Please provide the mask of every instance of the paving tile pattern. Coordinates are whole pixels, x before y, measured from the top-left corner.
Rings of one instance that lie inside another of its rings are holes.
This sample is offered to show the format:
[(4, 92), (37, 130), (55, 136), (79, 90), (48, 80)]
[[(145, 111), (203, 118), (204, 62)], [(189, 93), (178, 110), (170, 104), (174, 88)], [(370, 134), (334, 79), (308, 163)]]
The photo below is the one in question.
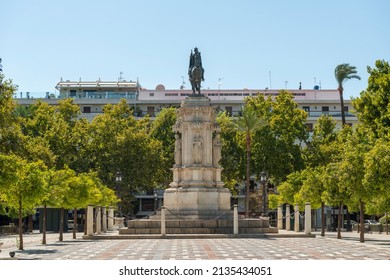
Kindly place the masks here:
[(284, 260), (307, 260), (311, 259), (338, 260), (385, 260), (390, 259), (390, 235), (367, 235), (366, 243), (359, 243), (358, 233), (344, 233), (343, 239), (336, 239), (335, 234), (331, 233), (324, 237), (318, 236), (314, 238), (264, 238), (202, 239), (149, 239), (127, 240), (82, 240), (80, 234), (77, 239), (73, 240), (70, 234), (65, 234), (64, 242), (57, 241), (58, 234), (49, 234), (47, 245), (40, 245), (41, 238), (39, 234), (26, 235), (25, 240), (25, 250), (21, 251), (16, 250), (16, 236), (0, 236), (0, 242), (4, 243), (0, 255), (0, 259), (7, 258), (10, 251), (16, 251), (16, 258), (22, 259), (71, 260), (211, 260), (215, 259), (230, 260), (251, 260), (255, 259)]

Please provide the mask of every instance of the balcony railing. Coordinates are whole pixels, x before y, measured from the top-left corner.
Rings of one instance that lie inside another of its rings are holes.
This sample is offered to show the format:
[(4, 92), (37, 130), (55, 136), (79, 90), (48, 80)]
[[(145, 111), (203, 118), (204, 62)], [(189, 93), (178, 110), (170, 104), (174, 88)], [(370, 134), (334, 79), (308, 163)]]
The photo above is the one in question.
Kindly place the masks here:
[[(320, 117), (323, 115), (328, 115), (334, 117), (340, 117), (341, 119), (341, 112), (339, 111), (320, 111), (312, 112), (314, 111), (310, 112), (307, 112), (309, 117)], [(147, 114), (151, 117), (155, 117), (162, 110), (144, 110), (137, 108), (136, 109), (135, 113), (134, 111), (134, 116), (137, 117), (145, 117)], [(238, 117), (242, 115), (242, 111), (226, 111), (228, 115), (234, 117)], [(355, 117), (357, 116), (349, 112), (345, 112), (345, 116), (348, 117)], [(86, 114), (90, 113), (84, 112), (82, 113)], [(98, 113), (96, 112), (90, 112), (93, 113)], [(218, 111), (222, 111), (224, 110), (220, 110)]]
[[(328, 115), (334, 117), (341, 117), (341, 111), (310, 111), (306, 113), (308, 113), (308, 117), (319, 117), (323, 115)], [(356, 117), (355, 115), (350, 112), (346, 111), (345, 113), (345, 117)]]

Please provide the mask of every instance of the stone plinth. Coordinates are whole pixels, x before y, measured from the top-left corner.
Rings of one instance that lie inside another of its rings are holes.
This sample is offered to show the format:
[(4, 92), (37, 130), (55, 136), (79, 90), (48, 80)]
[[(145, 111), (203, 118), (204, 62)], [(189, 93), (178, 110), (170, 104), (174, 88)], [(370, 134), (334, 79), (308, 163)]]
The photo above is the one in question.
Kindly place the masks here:
[(200, 187), (171, 188), (165, 191), (164, 200), (164, 206), (171, 211), (186, 211), (190, 210), (201, 211), (210, 211), (208, 210), (216, 211), (221, 210), (221, 211), (230, 209), (230, 198), (231, 194), (226, 188), (204, 187)]
[[(166, 234), (234, 234), (233, 218), (229, 220), (217, 219), (205, 221), (199, 220), (188, 221), (178, 220), (166, 220)], [(140, 220), (136, 221), (128, 221), (128, 227), (119, 230), (119, 234), (161, 234), (161, 221), (155, 220)], [(238, 221), (238, 233), (242, 234), (278, 233), (278, 229), (269, 227), (269, 223), (268, 219), (244, 219)]]
[(175, 164), (172, 169), (173, 173), (173, 181), (165, 192), (164, 199), (164, 205), (169, 211), (184, 215), (188, 214), (188, 211), (197, 211), (198, 217), (206, 215), (207, 211), (225, 211), (230, 209), (230, 192), (224, 187), (221, 178), (222, 167), (218, 164), (221, 156), (221, 143), (219, 134), (220, 129), (215, 119), (215, 111), (210, 104), (210, 99), (202, 95), (187, 97), (183, 102), (177, 113), (177, 121), (174, 127), (176, 133), (175, 150)]

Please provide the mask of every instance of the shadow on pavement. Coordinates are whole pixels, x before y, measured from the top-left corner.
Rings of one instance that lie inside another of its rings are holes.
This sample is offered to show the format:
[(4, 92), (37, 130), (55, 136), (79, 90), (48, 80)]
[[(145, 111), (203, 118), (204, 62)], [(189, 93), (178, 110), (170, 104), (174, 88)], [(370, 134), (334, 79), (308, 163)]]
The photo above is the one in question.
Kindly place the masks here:
[(38, 255), (49, 254), (53, 254), (58, 252), (58, 250), (52, 250), (36, 249), (28, 249), (26, 250), (20, 251), (16, 251), (17, 255), (19, 254), (30, 255)]

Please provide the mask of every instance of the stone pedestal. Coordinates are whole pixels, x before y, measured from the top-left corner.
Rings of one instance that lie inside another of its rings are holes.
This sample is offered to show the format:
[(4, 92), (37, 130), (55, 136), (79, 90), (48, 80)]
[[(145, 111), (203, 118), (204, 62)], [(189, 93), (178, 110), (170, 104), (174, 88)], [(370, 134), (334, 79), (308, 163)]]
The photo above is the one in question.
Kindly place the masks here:
[(124, 217), (115, 217), (114, 220), (114, 228), (120, 229), (124, 227)]
[(234, 220), (233, 226), (234, 224), (233, 228), (234, 226), (233, 230), (233, 234), (237, 235), (239, 233), (238, 220), (239, 222), (238, 215), (238, 206), (236, 205), (234, 205), (234, 215), (233, 222)]
[(102, 207), (102, 230), (104, 233), (107, 232), (107, 212), (106, 207)]
[(177, 121), (173, 128), (175, 132), (175, 164), (172, 169), (173, 175), (173, 180), (170, 184), (170, 188), (165, 190), (164, 199), (164, 205), (161, 212), (144, 220), (129, 220), (126, 228), (120, 229), (118, 234), (241, 234), (275, 233), (278, 229), (269, 227), (269, 219), (238, 219), (237, 206), (234, 212), (230, 209), (230, 191), (224, 187), (221, 177), (222, 168), (219, 164), (221, 157), (221, 151), (220, 128), (215, 119), (215, 111), (210, 104), (210, 99), (202, 95), (188, 96), (177, 111)]
[(93, 207), (91, 206), (87, 206), (87, 228), (86, 235), (88, 236), (92, 236), (93, 234)]
[(305, 205), (305, 234), (311, 234), (311, 204), (307, 202)]
[(286, 206), (286, 230), (289, 231), (291, 230), (291, 221), (290, 206), (288, 203)]
[(101, 233), (101, 207), (96, 207), (96, 233), (99, 234)]
[(108, 221), (107, 219), (108, 227), (108, 231), (113, 231), (114, 229), (114, 210), (111, 206), (108, 211)]
[(278, 205), (277, 216), (277, 228), (279, 229), (283, 229), (283, 207), (282, 205)]
[(300, 230), (300, 226), (299, 228), (300, 221), (299, 223), (300, 218), (299, 205), (297, 204), (295, 204), (294, 209), (294, 230), (295, 232), (299, 232)]
[(175, 151), (175, 164), (172, 169), (173, 173), (173, 181), (165, 192), (164, 199), (164, 206), (172, 213), (179, 215), (190, 215), (194, 218), (202, 219), (202, 216), (209, 216), (211, 210), (217, 214), (230, 209), (230, 191), (223, 187), (221, 179), (221, 173), (222, 169), (219, 164), (221, 153), (220, 129), (215, 119), (215, 110), (210, 104), (210, 99), (202, 95), (188, 96), (182, 103), (181, 108), (178, 109), (177, 120), (173, 130), (176, 132)]

